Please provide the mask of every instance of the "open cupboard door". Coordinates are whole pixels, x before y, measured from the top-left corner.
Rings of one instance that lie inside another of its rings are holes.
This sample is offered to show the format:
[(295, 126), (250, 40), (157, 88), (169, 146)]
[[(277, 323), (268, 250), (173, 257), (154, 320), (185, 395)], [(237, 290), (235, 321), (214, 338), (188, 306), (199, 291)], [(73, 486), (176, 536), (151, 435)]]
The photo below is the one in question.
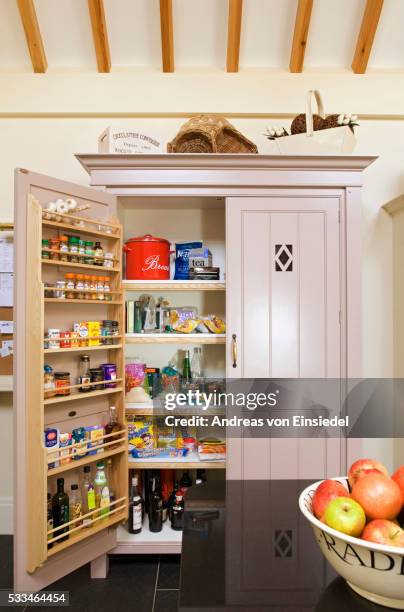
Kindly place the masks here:
[[(61, 451), (51, 452), (45, 448), (44, 429), (51, 428), (70, 433), (75, 429), (107, 424), (110, 407), (115, 405), (119, 423), (124, 424), (124, 306), (122, 294), (122, 230), (116, 219), (116, 198), (106, 193), (18, 168), (15, 173), (15, 358), (14, 381), (15, 454), (14, 529), (14, 589), (19, 590), (40, 590), (84, 564), (98, 559), (116, 545), (116, 526), (127, 517), (127, 430), (123, 424), (110, 435), (95, 427), (97, 452), (88, 453), (87, 441), (64, 449), (63, 460)], [(69, 494), (71, 483), (81, 485), (84, 467), (90, 465), (93, 475), (97, 461), (102, 461), (110, 472), (109, 490), (113, 492), (102, 514), (96, 509), (88, 512), (85, 528), (81, 519), (69, 518), (67, 535), (47, 522), (47, 494), (56, 492), (56, 480), (63, 477), (65, 490)], [(92, 342), (85, 338), (79, 341), (75, 335), (61, 346), (47, 347), (44, 342), (48, 329), (73, 330), (73, 323), (108, 320), (118, 321), (118, 334), (106, 342), (96, 324)], [(97, 388), (81, 394), (77, 384), (78, 362), (82, 354), (89, 355), (91, 366), (116, 363), (116, 380), (108, 385), (106, 373)], [(110, 287), (108, 292), (92, 294), (76, 290), (57, 294), (44, 288), (64, 278), (67, 273), (104, 277), (104, 287)], [(85, 257), (69, 248), (69, 256), (58, 248), (56, 239), (62, 235), (77, 236), (88, 242), (99, 241), (108, 257), (95, 259), (90, 250)], [(50, 365), (53, 370), (71, 374), (63, 395), (54, 395), (54, 390), (44, 393), (44, 364)], [(42, 210), (50, 201), (73, 198), (84, 212), (70, 211), (61, 216), (44, 218)], [(53, 239), (54, 252), (50, 253), (41, 241)]]

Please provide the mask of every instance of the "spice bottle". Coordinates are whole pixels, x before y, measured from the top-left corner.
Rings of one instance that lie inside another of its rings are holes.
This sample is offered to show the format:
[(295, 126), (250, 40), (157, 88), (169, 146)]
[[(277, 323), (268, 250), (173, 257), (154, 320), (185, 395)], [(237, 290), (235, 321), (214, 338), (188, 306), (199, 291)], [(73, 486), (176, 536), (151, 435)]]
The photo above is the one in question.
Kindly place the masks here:
[(97, 276), (97, 298), (100, 300), (104, 300), (104, 278), (103, 276), (99, 276), (98, 278)]
[(97, 291), (97, 277), (95, 276), (90, 276), (89, 291), (90, 289), (90, 299), (95, 300), (98, 298)]
[(79, 239), (78, 243), (79, 263), (85, 263), (85, 241), (81, 239)]
[(78, 255), (79, 251), (79, 238), (76, 236), (69, 236), (69, 254), (70, 254), (69, 258), (70, 262), (74, 263), (78, 263), (79, 259)]
[(48, 259), (50, 258), (49, 247), (49, 240), (45, 239), (43, 239), (42, 242), (42, 250), (43, 248), (41, 255), (42, 259)]
[(99, 241), (95, 241), (94, 252), (94, 265), (103, 266), (104, 251), (103, 250)]
[(88, 294), (88, 293), (90, 289), (90, 276), (88, 275), (84, 275), (83, 277), (84, 291), (86, 295), (85, 294), (85, 299), (89, 299), (90, 297)]
[(87, 392), (91, 391), (90, 382), (90, 360), (89, 355), (83, 355), (80, 357), (79, 368), (79, 376), (78, 383), (83, 385), (79, 387), (79, 392)]
[(53, 260), (59, 260), (59, 250), (60, 242), (58, 237), (53, 237), (49, 239), (50, 253), (50, 259)]
[(77, 274), (76, 277), (76, 282), (75, 286), (76, 290), (76, 298), (79, 299), (85, 299), (84, 286), (84, 275), (82, 274)]
[(103, 287), (104, 295), (104, 299), (107, 301), (111, 301), (112, 297), (110, 293), (111, 291), (110, 282), (109, 278), (105, 277), (103, 281), (104, 283)]
[(66, 291), (66, 298), (69, 299), (75, 299), (76, 295), (74, 290), (75, 288), (75, 274), (71, 273), (66, 273), (65, 275)]
[(94, 262), (94, 251), (93, 242), (91, 241), (85, 241), (85, 264), (92, 265)]
[(68, 241), (68, 237), (62, 234), (59, 238), (60, 243), (59, 244), (60, 256), (60, 260), (65, 262), (68, 261), (68, 254), (69, 250)]

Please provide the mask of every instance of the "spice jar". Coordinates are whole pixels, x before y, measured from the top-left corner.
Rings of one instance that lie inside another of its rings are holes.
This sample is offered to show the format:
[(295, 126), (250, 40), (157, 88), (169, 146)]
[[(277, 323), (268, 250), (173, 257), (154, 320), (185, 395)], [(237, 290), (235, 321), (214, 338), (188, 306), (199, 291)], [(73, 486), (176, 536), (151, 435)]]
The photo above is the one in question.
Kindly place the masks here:
[(90, 297), (88, 294), (90, 287), (90, 276), (88, 275), (83, 275), (83, 280), (85, 296), (85, 299), (89, 299)]
[(89, 369), (90, 375), (90, 379), (91, 383), (98, 383), (96, 384), (92, 384), (91, 387), (92, 390), (101, 390), (105, 388), (104, 382), (104, 371), (102, 367), (98, 368), (91, 368)]
[(105, 385), (106, 388), (116, 388), (117, 384), (116, 382), (117, 374), (117, 369), (116, 364), (112, 363), (108, 363), (106, 364), (102, 364), (101, 368), (102, 367), (104, 375), (104, 380), (107, 381), (114, 381), (112, 382), (107, 382)]
[(95, 300), (98, 298), (97, 291), (97, 277), (95, 276), (90, 276), (90, 283), (89, 287), (90, 293), (90, 299)]
[(84, 275), (82, 274), (77, 274), (76, 277), (76, 282), (75, 286), (76, 290), (76, 299), (85, 299), (84, 288)]
[(54, 375), (55, 379), (56, 391), (56, 396), (65, 396), (70, 395), (70, 372), (55, 372)]
[(107, 253), (104, 253), (104, 267), (111, 268), (113, 268), (114, 263), (113, 260), (113, 253), (109, 252), (105, 252)]
[(66, 282), (61, 280), (57, 280), (55, 284), (56, 289), (54, 294), (56, 298), (60, 299), (64, 299), (66, 298), (66, 294), (65, 290), (66, 286)]
[(68, 261), (68, 254), (69, 250), (68, 241), (68, 237), (64, 235), (63, 235), (59, 237), (60, 245), (59, 243), (60, 256), (60, 260), (65, 262)]
[(66, 291), (66, 298), (69, 299), (75, 299), (76, 295), (74, 290), (75, 288), (75, 274), (71, 273), (66, 273), (65, 275)]
[(112, 345), (113, 343), (113, 338), (112, 340), (113, 332), (113, 325), (115, 322), (111, 320), (103, 320), (102, 322), (101, 333), (102, 338), (101, 343), (104, 345)]
[(55, 379), (52, 367), (48, 365), (44, 365), (44, 399), (56, 396), (56, 390)]
[(94, 252), (94, 265), (103, 266), (104, 252), (99, 241), (95, 241)]
[(91, 241), (85, 241), (85, 264), (92, 265), (94, 262), (94, 249), (93, 242)]
[(74, 263), (78, 263), (79, 259), (78, 257), (79, 249), (79, 238), (75, 236), (69, 236), (69, 258), (70, 262)]
[(51, 260), (59, 260), (59, 250), (60, 242), (58, 237), (53, 237), (49, 239), (50, 257)]
[(42, 250), (43, 248), (41, 255), (42, 259), (48, 259), (50, 258), (49, 247), (49, 240), (45, 239), (43, 239), (42, 242)]
[(81, 239), (79, 239), (78, 243), (79, 263), (85, 263), (85, 241)]
[(104, 278), (103, 276), (99, 276), (98, 278), (97, 276), (97, 299), (100, 300), (104, 300)]
[(105, 279), (104, 277), (104, 289), (103, 287), (104, 293), (104, 299), (108, 301), (112, 301), (112, 297), (110, 293), (111, 291), (110, 283), (110, 279), (106, 277)]

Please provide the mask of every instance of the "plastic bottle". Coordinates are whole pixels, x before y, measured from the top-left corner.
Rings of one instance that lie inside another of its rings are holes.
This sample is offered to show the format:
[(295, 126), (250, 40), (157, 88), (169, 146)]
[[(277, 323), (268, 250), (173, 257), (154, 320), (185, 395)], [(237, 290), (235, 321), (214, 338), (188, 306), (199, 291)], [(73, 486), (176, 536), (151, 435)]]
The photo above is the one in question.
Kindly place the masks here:
[(96, 507), (100, 509), (100, 515), (105, 517), (109, 514), (110, 510), (109, 506), (110, 502), (110, 496), (107, 478), (105, 473), (104, 466), (104, 462), (98, 462), (96, 475), (94, 481), (95, 493)]

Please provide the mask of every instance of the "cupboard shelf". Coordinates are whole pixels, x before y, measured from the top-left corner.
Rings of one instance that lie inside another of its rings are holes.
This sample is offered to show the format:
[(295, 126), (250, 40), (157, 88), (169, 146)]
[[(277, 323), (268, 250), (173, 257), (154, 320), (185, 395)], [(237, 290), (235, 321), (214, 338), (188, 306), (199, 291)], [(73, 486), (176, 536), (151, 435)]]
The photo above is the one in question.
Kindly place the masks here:
[(78, 299), (56, 298), (44, 298), (44, 303), (59, 303), (63, 304), (67, 303), (72, 304), (80, 304), (105, 305), (109, 306), (110, 305), (123, 305), (123, 301), (111, 300), (94, 300)]
[(102, 350), (115, 350), (120, 349), (124, 346), (121, 344), (117, 344), (113, 345), (101, 345), (97, 346), (77, 347), (64, 348), (52, 349), (44, 349), (44, 354), (56, 354), (74, 352), (82, 352)]
[(41, 259), (41, 263), (47, 265), (72, 268), (79, 269), (90, 269), (96, 271), (100, 273), (107, 273), (112, 272), (116, 273), (120, 272), (119, 268), (114, 268), (110, 267), (100, 266), (89, 264), (76, 263), (72, 262), (56, 260), (45, 259)]
[(71, 460), (70, 462), (48, 470), (46, 475), (49, 477), (63, 473), (92, 463), (100, 461), (107, 458), (127, 451), (127, 443), (116, 448), (92, 455), (90, 455), (78, 460)]
[(226, 334), (201, 334), (203, 333), (189, 334), (163, 333), (127, 333), (125, 336), (125, 340), (126, 344), (150, 344), (154, 343), (163, 344), (225, 344), (226, 340)]
[[(87, 235), (98, 236), (110, 240), (119, 240), (121, 237), (120, 232), (116, 233), (110, 233), (104, 232), (87, 227), (83, 227), (67, 223), (48, 220), (42, 219), (42, 226), (51, 228), (67, 230), (71, 230), (77, 233)], [(87, 219), (85, 221), (89, 222)], [(102, 223), (101, 223), (103, 225), (107, 225)]]
[(161, 459), (157, 457), (144, 459), (136, 459), (129, 457), (128, 464), (129, 469), (226, 469), (226, 461), (200, 461), (196, 453), (192, 453), (188, 458), (184, 458), (180, 457), (167, 459)]
[(123, 288), (127, 291), (142, 291), (146, 290), (153, 291), (225, 291), (226, 287), (225, 282), (215, 281), (192, 281), (194, 280), (184, 281), (169, 280), (163, 281), (153, 281), (123, 280), (122, 283)]
[(111, 552), (115, 554), (175, 554), (181, 553), (182, 537), (183, 531), (172, 530), (168, 519), (163, 525), (162, 532), (154, 533), (148, 529), (148, 517), (146, 516), (143, 523), (142, 531), (138, 534), (130, 534), (124, 526), (119, 526), (117, 530), (117, 542), (116, 546)]
[(50, 398), (44, 400), (44, 405), (48, 405), (58, 403), (80, 400), (88, 399), (104, 395), (119, 393), (123, 391), (123, 387), (112, 388), (93, 391), (83, 393), (75, 393), (70, 395), (64, 396), (57, 396)]
[(126, 506), (117, 509), (116, 512), (111, 511), (111, 516), (98, 521), (93, 527), (83, 528), (74, 534), (69, 536), (68, 540), (58, 543), (56, 542), (52, 548), (48, 549), (48, 558), (64, 550), (85, 539), (122, 521), (126, 520)]

